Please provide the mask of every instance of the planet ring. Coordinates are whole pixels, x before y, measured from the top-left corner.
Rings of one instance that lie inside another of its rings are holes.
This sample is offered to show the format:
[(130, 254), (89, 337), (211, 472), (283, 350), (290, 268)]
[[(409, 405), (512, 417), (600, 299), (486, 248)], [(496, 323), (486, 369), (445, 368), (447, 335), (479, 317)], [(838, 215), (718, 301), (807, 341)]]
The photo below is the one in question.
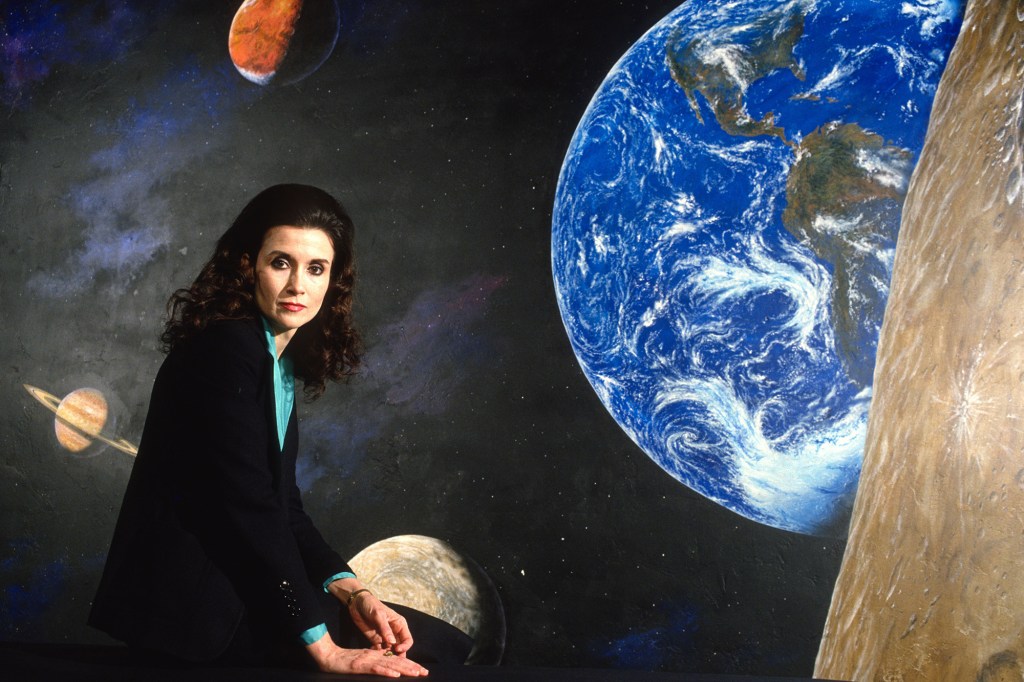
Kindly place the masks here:
[(81, 430), (81, 428), (65, 419), (56, 412), (61, 400), (57, 397), (39, 388), (26, 384), (22, 384), (28, 393), (54, 413), (57, 420), (89, 439), (98, 440), (132, 456), (136, 456), (138, 451), (135, 445), (124, 439), (111, 439), (101, 434), (92, 434)]

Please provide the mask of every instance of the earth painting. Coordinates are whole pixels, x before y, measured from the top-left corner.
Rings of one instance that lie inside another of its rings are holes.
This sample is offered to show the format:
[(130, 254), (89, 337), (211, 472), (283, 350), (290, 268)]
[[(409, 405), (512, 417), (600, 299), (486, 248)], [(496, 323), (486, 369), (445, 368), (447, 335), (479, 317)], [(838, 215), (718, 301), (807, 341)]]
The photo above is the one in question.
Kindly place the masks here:
[(904, 197), (925, 136), (931, 104), (945, 63), (960, 28), (964, 4), (958, 0), (690, 0), (650, 29), (615, 65), (594, 96), (571, 141), (560, 176), (553, 216), (552, 262), (558, 305), (577, 359), (601, 400), (629, 436), (670, 475), (708, 498), (747, 518), (782, 529), (816, 535), (844, 535), (858, 480), (871, 398), (875, 351), (885, 309)]

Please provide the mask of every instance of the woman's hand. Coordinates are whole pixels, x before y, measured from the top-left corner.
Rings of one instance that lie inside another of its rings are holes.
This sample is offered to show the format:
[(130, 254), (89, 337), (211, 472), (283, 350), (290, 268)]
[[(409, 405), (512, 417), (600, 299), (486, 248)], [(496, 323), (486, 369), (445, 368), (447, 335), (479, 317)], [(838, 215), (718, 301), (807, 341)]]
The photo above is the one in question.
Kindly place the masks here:
[(404, 656), (393, 655), (389, 650), (375, 649), (345, 649), (337, 646), (328, 634), (306, 647), (321, 671), (333, 673), (354, 674), (369, 674), (395, 678), (402, 676), (418, 677), (428, 675), (428, 670)]
[(348, 578), (332, 582), (328, 588), (330, 592), (347, 606), (354, 623), (367, 639), (373, 648), (386, 650), (400, 657), (404, 657), (413, 644), (413, 639), (405, 618), (379, 600), (356, 579)]
[(391, 651), (395, 655), (404, 656), (412, 646), (413, 639), (405, 618), (386, 605), (369, 592), (364, 592), (357, 595), (349, 606), (349, 611), (354, 623), (374, 647)]

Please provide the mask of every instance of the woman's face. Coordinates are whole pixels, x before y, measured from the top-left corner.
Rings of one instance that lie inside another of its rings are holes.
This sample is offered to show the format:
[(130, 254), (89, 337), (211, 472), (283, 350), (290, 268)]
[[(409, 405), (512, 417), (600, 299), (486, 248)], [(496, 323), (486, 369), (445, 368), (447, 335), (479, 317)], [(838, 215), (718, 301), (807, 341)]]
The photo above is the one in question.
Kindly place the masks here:
[(268, 321), (276, 337), (278, 354), (282, 352), (298, 328), (312, 320), (320, 310), (330, 283), (330, 273), (335, 251), (327, 233), (320, 229), (289, 226), (276, 226), (266, 233), (255, 264), (255, 298), (260, 311)]

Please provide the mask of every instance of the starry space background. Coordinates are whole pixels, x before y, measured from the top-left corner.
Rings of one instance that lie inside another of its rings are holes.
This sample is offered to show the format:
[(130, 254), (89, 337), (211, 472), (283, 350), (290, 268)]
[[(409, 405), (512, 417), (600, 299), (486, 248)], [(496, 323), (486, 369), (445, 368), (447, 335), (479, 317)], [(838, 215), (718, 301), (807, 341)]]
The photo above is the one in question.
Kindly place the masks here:
[(603, 407), (576, 362), (560, 319), (550, 273), (551, 210), (561, 164), (574, 129), (605, 74), (634, 41), (679, 3), (512, 0), (501, 3), (341, 0), (341, 34), (327, 61), (309, 77), (289, 85), (261, 87), (242, 78), (227, 55), (227, 35), (238, 1), (7, 0), (0, 24), (0, 232), (3, 311), (0, 459), (0, 639), (110, 644), (84, 624), (133, 460), (112, 447), (71, 455), (53, 439), (53, 416), (23, 391), (27, 382), (59, 396), (86, 385), (105, 392), (112, 416), (104, 431), (137, 443), (161, 354), (157, 343), (168, 295), (191, 281), (234, 216), (256, 191), (280, 181), (320, 185), (341, 199), (357, 222), (357, 320), (368, 348), (360, 375), (311, 404), (301, 403), (300, 483), (307, 508), (329, 542), (347, 557), (383, 537), (414, 533), (443, 539), (484, 568), (501, 596), (508, 623), (505, 664), (655, 669), (771, 675), (811, 675), (844, 541), (793, 534), (754, 523), (714, 504), (676, 482), (634, 445)]

